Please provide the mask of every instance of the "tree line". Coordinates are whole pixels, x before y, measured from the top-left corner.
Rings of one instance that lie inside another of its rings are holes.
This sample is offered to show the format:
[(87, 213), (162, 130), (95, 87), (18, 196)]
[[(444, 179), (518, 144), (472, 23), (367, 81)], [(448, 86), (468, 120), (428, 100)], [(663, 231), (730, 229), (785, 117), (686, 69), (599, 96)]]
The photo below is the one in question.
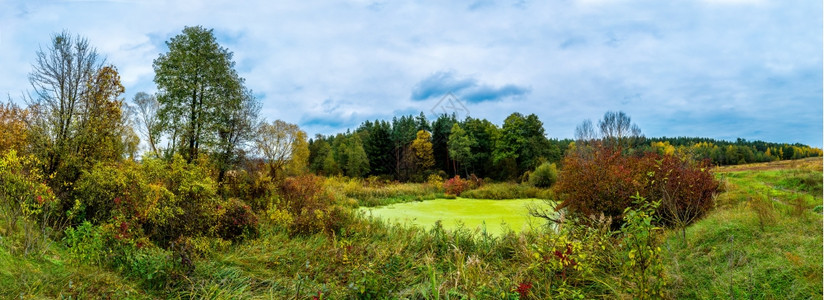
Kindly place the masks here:
[(548, 138), (542, 123), (535, 114), (525, 115), (516, 112), (506, 118), (500, 127), (485, 119), (468, 117), (460, 121), (453, 115), (443, 114), (431, 121), (421, 112), (418, 116), (411, 115), (396, 117), (389, 121), (384, 120), (366, 121), (354, 130), (329, 136), (317, 135), (309, 141), (309, 171), (325, 175), (344, 175), (354, 177), (374, 176), (403, 181), (422, 181), (432, 174), (443, 178), (458, 175), (467, 177), (473, 174), (481, 178), (492, 178), (496, 180), (508, 180), (513, 179), (545, 162), (558, 162), (571, 140), (560, 140)]

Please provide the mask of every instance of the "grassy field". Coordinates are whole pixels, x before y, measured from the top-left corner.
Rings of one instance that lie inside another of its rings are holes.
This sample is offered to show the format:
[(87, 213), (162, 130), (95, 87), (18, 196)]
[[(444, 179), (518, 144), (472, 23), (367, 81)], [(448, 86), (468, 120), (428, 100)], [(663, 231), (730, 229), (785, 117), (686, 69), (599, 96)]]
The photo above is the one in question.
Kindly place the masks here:
[(719, 168), (716, 173), (726, 191), (719, 196), (717, 208), (704, 219), (687, 228), (685, 241), (675, 232), (669, 233), (663, 245), (671, 254), (666, 262), (669, 278), (677, 298), (786, 299), (820, 299), (822, 294), (822, 216), (819, 209), (822, 204), (822, 158), (813, 158), (797, 161), (786, 161)]
[[(398, 225), (380, 218), (363, 215), (338, 235), (317, 234), (296, 236), (265, 222), (260, 225), (261, 233), (257, 238), (234, 244), (212, 247), (195, 258), (191, 268), (179, 268), (180, 257), (175, 252), (158, 248), (138, 250), (129, 263), (114, 267), (106, 261), (119, 258), (108, 253), (107, 260), (93, 261), (74, 254), (63, 241), (51, 241), (44, 251), (26, 256), (13, 253), (8, 236), (0, 238), (0, 298), (90, 298), (149, 299), (157, 298), (262, 299), (498, 299), (598, 299), (631, 299), (633, 284), (627, 280), (621, 263), (628, 257), (615, 237), (592, 231), (555, 233), (550, 231), (507, 232), (496, 235), (484, 235), (468, 224), (450, 231), (448, 223), (430, 227)], [(658, 297), (678, 299), (818, 299), (822, 298), (822, 163), (820, 159), (719, 168), (716, 173), (725, 190), (718, 198), (716, 210), (686, 229), (686, 240), (675, 230), (665, 230), (660, 240), (663, 275), (652, 280), (666, 283)], [(402, 204), (426, 209), (432, 214), (448, 211), (464, 215), (474, 212), (506, 210), (488, 206), (466, 205), (468, 199), (432, 200)], [(402, 195), (401, 191), (384, 192), (377, 187), (361, 190), (362, 183), (346, 182), (337, 186), (340, 191), (380, 203), (379, 195)], [(581, 263), (574, 268), (553, 265), (546, 257), (565, 245), (573, 245), (574, 252), (587, 253), (588, 257), (574, 256)], [(492, 201), (518, 209), (521, 201)], [(391, 215), (406, 209), (381, 207)], [(487, 230), (495, 230), (492, 221), (487, 221)], [(431, 188), (420, 195), (435, 193)]]
[(544, 225), (542, 220), (528, 215), (527, 205), (541, 204), (542, 200), (534, 199), (500, 200), (490, 200), (459, 198), (453, 199), (438, 199), (419, 202), (413, 202), (396, 204), (374, 208), (365, 209), (366, 214), (395, 222), (420, 226), (426, 228), (431, 228), (436, 221), (440, 221), (445, 229), (452, 230), (463, 227), (473, 230), (477, 229), (495, 235), (500, 235), (508, 230), (521, 231)]

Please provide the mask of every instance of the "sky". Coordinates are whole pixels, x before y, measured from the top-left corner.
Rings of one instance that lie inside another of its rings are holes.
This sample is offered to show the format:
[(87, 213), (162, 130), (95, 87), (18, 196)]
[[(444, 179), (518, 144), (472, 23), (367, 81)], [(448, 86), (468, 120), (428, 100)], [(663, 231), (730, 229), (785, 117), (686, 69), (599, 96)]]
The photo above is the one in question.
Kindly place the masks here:
[(651, 1), (593, 0), (521, 1), (267, 1), (87, 1), (1, 0), (0, 5), (0, 92), (21, 104), (21, 95), (32, 89), (27, 81), (38, 49), (48, 47), (52, 35), (65, 30), (84, 37), (119, 71), (129, 102), (137, 92), (156, 92), (152, 61), (169, 50), (164, 43), (188, 26), (212, 27), (219, 43), (233, 52), (238, 73), (262, 103), (261, 117), (271, 122), (278, 119), (297, 124), (309, 134), (332, 134), (356, 128), (364, 121), (424, 112), (431, 120), (441, 112), (487, 119), (499, 126), (510, 113), (535, 114), (542, 120), (549, 138), (573, 138), (575, 126), (587, 118), (596, 121), (607, 111), (622, 111), (629, 115), (647, 137), (694, 136), (732, 140), (736, 138), (805, 144), (822, 148), (822, 81), (822, 1), (736, 0)]

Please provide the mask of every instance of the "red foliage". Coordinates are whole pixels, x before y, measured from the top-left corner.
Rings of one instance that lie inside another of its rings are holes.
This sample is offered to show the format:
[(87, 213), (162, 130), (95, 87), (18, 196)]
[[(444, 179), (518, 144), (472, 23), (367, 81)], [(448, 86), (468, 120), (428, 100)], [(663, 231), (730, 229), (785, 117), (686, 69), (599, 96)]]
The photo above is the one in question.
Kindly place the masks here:
[(662, 204), (658, 209), (658, 215), (663, 217), (662, 222), (667, 225), (671, 225), (677, 219), (684, 221), (693, 221), (702, 216), (714, 206), (713, 195), (718, 192), (719, 184), (710, 171), (710, 165), (708, 160), (697, 163), (692, 163), (674, 156), (664, 156), (653, 154), (647, 156), (644, 161), (647, 177), (646, 191), (642, 193), (649, 199), (662, 200)]
[(640, 170), (638, 170), (638, 158), (624, 156), (618, 151), (608, 148), (598, 148), (590, 155), (568, 154), (563, 161), (563, 168), (556, 186), (558, 192), (565, 195), (564, 201), (557, 208), (567, 208), (570, 212), (582, 214), (586, 216), (602, 214), (619, 221), (625, 208), (632, 205), (631, 197), (643, 189)]
[[(665, 156), (655, 153), (650, 153), (640, 157), (622, 155), (620, 151), (607, 148), (597, 147), (587, 154), (571, 153), (563, 159), (563, 170), (557, 184), (557, 192), (564, 195), (564, 200), (557, 209), (566, 208), (571, 212), (587, 216), (603, 214), (613, 219), (615, 225), (619, 224), (625, 208), (632, 206), (632, 197), (637, 193), (651, 201), (658, 201), (668, 197), (677, 205), (677, 211), (683, 212), (689, 210), (688, 214), (698, 214), (694, 217), (699, 217), (713, 207), (713, 194), (717, 192), (718, 186), (706, 163), (693, 163), (671, 155)], [(665, 217), (663, 223), (667, 223), (666, 205), (660, 205), (658, 214)]]
[(463, 192), (470, 189), (471, 181), (462, 179), (457, 174), (456, 176), (445, 181), (444, 184), (445, 193), (448, 194), (458, 196)]
[(515, 290), (519, 295), (519, 299), (526, 299), (533, 285), (529, 282), (522, 282), (517, 286)]

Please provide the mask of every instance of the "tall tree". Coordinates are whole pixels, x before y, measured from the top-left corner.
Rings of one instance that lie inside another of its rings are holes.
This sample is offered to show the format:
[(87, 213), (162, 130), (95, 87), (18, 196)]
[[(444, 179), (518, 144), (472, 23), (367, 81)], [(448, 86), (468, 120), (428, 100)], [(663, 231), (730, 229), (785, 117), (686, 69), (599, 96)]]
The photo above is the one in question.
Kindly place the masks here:
[(473, 158), (471, 150), (477, 143), (472, 136), (468, 135), (466, 131), (462, 129), (459, 124), (455, 123), (452, 128), (449, 136), (448, 145), (449, 156), (460, 164), (464, 171), (465, 176), (469, 177), (469, 168), (473, 162)]
[(244, 157), (247, 142), (251, 141), (255, 129), (258, 125), (258, 115), (261, 107), (260, 103), (254, 96), (251, 90), (244, 89), (238, 93), (229, 94), (221, 109), (222, 113), (217, 114), (217, 142), (214, 156), (218, 170), (218, 182), (222, 182), (225, 172), (241, 162)]
[(309, 153), (308, 144), (306, 140), (306, 135), (297, 125), (284, 122), (285, 121), (277, 120), (271, 123), (262, 123), (258, 128), (255, 139), (256, 150), (262, 155), (269, 167), (269, 175), (273, 178), (279, 178), (284, 175), (288, 165), (293, 170), (305, 167), (308, 160)]
[(435, 161), (435, 167), (448, 173), (449, 174), (457, 173), (453, 168), (448, 149), (448, 141), (453, 125), (457, 123), (456, 117), (453, 113), (452, 115), (440, 114), (436, 120), (432, 122), (432, 139), (433, 153)]
[(532, 114), (525, 117), (519, 113), (514, 113), (506, 118), (502, 127), (501, 136), (496, 145), (493, 155), (495, 163), (504, 163), (510, 166), (506, 168), (505, 176), (511, 178), (535, 167), (540, 163), (542, 159), (546, 159), (550, 153), (552, 145), (546, 137), (543, 125), (536, 115)]
[(366, 121), (357, 131), (366, 133), (363, 139), (363, 147), (367, 155), (370, 167), (370, 174), (379, 175), (392, 174), (394, 165), (393, 156), (393, 144), (391, 138), (391, 126), (388, 122), (376, 120), (374, 123)]
[(604, 114), (603, 119), (598, 121), (598, 127), (600, 130), (601, 137), (607, 145), (623, 148), (628, 148), (634, 144), (637, 139), (641, 137), (641, 130), (636, 124), (632, 123), (631, 118), (622, 111), (615, 112), (609, 111)]
[(434, 166), (434, 158), (432, 150), (431, 135), (427, 130), (419, 130), (416, 135), (416, 138), (411, 142), (409, 155), (412, 159), (412, 166), (414, 175), (419, 179), (422, 180), (424, 174)]
[(202, 147), (209, 147), (216, 143), (220, 131), (225, 129), (225, 122), (242, 107), (241, 103), (246, 97), (242, 79), (237, 76), (232, 59), (232, 53), (217, 43), (212, 30), (198, 26), (184, 28), (182, 33), (165, 42), (170, 51), (160, 55), (153, 63), (155, 74), (154, 80), (158, 87), (158, 101), (161, 106), (158, 113), (161, 128), (170, 135), (171, 150), (176, 147), (183, 156), (189, 162), (197, 158)]
[(45, 165), (45, 174), (54, 174), (63, 162), (73, 151), (71, 143), (79, 133), (78, 120), (82, 115), (82, 97), (87, 94), (88, 84), (98, 72), (104, 62), (95, 49), (89, 45), (88, 40), (79, 36), (73, 37), (65, 31), (53, 36), (49, 48), (37, 50), (32, 72), (29, 75), (29, 80), (34, 92), (28, 99), (34, 115), (32, 142), (33, 150)]
[(132, 100), (136, 107), (136, 114), (138, 129), (146, 138), (147, 143), (149, 144), (150, 150), (155, 156), (159, 157), (160, 153), (158, 149), (159, 135), (159, 122), (157, 113), (160, 106), (155, 96), (149, 94), (144, 92), (137, 92)]

